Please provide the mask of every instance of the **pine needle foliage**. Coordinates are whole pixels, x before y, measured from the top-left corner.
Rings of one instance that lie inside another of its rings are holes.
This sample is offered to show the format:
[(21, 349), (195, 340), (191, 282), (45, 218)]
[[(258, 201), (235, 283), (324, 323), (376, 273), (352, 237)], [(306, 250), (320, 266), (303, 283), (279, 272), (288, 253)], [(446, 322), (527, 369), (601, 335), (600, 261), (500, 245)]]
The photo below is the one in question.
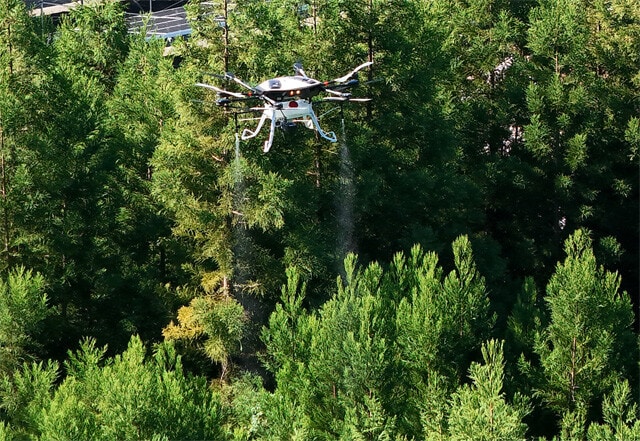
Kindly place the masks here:
[(633, 321), (633, 312), (626, 292), (620, 292), (620, 279), (618, 275), (598, 266), (592, 248), (592, 242), (586, 230), (577, 230), (565, 243), (566, 258), (557, 267), (547, 286), (546, 302), (550, 313), (550, 324), (536, 337), (535, 352), (539, 355), (545, 383), (538, 386), (537, 393), (555, 412), (586, 412), (594, 406), (598, 406), (605, 392), (611, 389), (620, 376), (628, 378), (634, 365), (633, 355), (627, 349), (634, 340), (631, 328)]
[(469, 378), (473, 381), (473, 385), (465, 385), (459, 388), (451, 397), (451, 405), (448, 420), (450, 439), (455, 440), (473, 439), (478, 440), (524, 440), (527, 428), (523, 420), (530, 410), (527, 400), (519, 394), (513, 397), (512, 402), (508, 402), (503, 390), (504, 374), (503, 342), (491, 340), (482, 346), (482, 353), (484, 364), (472, 362), (469, 372)]

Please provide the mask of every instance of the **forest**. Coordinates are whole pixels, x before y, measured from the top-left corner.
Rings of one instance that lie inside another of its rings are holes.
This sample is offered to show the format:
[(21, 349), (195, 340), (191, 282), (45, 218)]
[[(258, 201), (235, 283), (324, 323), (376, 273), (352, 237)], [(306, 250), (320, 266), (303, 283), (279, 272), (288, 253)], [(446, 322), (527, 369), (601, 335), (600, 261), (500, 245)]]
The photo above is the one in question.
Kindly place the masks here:
[[(122, 2), (86, 2), (57, 20), (31, 15), (22, 0), (0, 0), (0, 440), (590, 440), (640, 440), (639, 286), (640, 8), (637, 0), (245, 0), (221, 3), (192, 0), (186, 5), (193, 34), (171, 43), (128, 31)], [(266, 133), (239, 143), (236, 133), (256, 121), (239, 121), (215, 104), (216, 94), (194, 84), (204, 82), (239, 91), (218, 76), (229, 71), (251, 84), (292, 73), (292, 64), (301, 61), (312, 78), (336, 78), (370, 60), (353, 95), (373, 98), (369, 103), (316, 104), (323, 128), (336, 132), (339, 142), (330, 143), (302, 127), (291, 133), (277, 132), (270, 153), (261, 151)]]

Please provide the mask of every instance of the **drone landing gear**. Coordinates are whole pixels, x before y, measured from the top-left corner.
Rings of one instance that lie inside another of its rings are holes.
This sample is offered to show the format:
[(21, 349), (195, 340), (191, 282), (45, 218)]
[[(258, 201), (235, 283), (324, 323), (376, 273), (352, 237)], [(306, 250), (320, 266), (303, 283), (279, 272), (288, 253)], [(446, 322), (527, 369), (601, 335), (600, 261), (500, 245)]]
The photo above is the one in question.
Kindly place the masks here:
[(337, 142), (337, 135), (333, 132), (326, 132), (321, 129), (317, 118), (312, 110), (309, 113), (310, 119), (315, 129), (320, 136), (324, 139), (328, 141), (333, 143)]
[(241, 138), (243, 141), (257, 136), (264, 124), (267, 118), (271, 119), (270, 130), (269, 136), (267, 140), (264, 144), (263, 150), (266, 154), (270, 149), (273, 141), (273, 137), (276, 123), (276, 109), (271, 110), (265, 110), (262, 115), (259, 121), (258, 125), (254, 131), (252, 131), (246, 128), (242, 131)]
[[(252, 131), (245, 128), (242, 132), (241, 137), (242, 141), (255, 137), (260, 131), (264, 125), (267, 119), (270, 119), (270, 130), (268, 138), (264, 143), (263, 150), (266, 154), (270, 150), (274, 137), (275, 129), (278, 128), (288, 131), (295, 127), (296, 123), (302, 123), (308, 128), (316, 131), (324, 139), (333, 143), (337, 142), (337, 135), (333, 132), (324, 132), (321, 128), (318, 120), (310, 104), (303, 115), (296, 111), (295, 113), (279, 108), (268, 108), (264, 110), (256, 128)], [(291, 119), (287, 118), (287, 113), (291, 113)], [(294, 118), (302, 116), (302, 120)]]

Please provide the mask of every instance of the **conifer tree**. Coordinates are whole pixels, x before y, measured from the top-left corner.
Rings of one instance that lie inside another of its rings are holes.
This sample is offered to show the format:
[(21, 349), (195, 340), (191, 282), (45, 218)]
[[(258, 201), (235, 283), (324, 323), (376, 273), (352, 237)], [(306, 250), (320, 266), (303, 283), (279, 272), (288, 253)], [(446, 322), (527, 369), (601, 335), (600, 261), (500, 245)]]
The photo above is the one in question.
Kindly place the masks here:
[(0, 280), (0, 372), (9, 374), (26, 360), (36, 355), (35, 351), (43, 326), (43, 321), (51, 312), (47, 304), (47, 297), (44, 278), (41, 274), (26, 270), (22, 267), (18, 267), (11, 270), (7, 277)]
[(32, 174), (29, 165), (34, 162), (33, 145), (39, 134), (40, 120), (47, 117), (44, 89), (48, 82), (49, 50), (38, 33), (34, 22), (29, 16), (24, 2), (8, 0), (0, 2), (0, 270), (5, 274), (15, 265), (34, 266), (27, 257), (42, 246), (41, 236), (33, 224), (33, 207), (42, 204), (42, 195), (33, 187)]
[[(369, 424), (381, 424), (374, 430), (383, 432), (393, 427), (393, 417), (384, 406), (374, 413), (373, 407), (378, 407), (378, 400), (384, 399), (390, 391), (395, 362), (390, 344), (393, 328), (393, 305), (384, 300), (388, 294), (378, 290), (383, 273), (379, 265), (373, 263), (362, 271), (357, 268), (355, 256), (351, 255), (345, 261), (345, 280), (339, 282), (337, 296), (323, 306), (317, 328), (312, 333), (308, 371), (311, 378), (317, 378), (318, 384), (311, 391), (308, 411), (311, 418), (311, 430), (331, 436), (346, 436), (346, 431), (363, 431)], [(381, 419), (376, 423), (371, 418)]]
[(603, 402), (603, 423), (590, 423), (587, 434), (587, 440), (591, 441), (610, 440), (620, 441), (640, 438), (640, 416), (638, 413), (638, 403), (633, 396), (628, 381), (625, 380), (621, 381), (617, 381), (612, 392), (606, 395)]
[(194, 298), (188, 306), (180, 308), (177, 315), (178, 324), (170, 323), (163, 331), (164, 338), (169, 341), (183, 341), (189, 344), (197, 343), (203, 339), (201, 348), (209, 359), (221, 365), (220, 379), (226, 380), (229, 373), (230, 362), (231, 356), (236, 354), (241, 347), (241, 342), (244, 336), (247, 318), (241, 305), (230, 296), (222, 297), (207, 296)]
[[(529, 115), (524, 130), (524, 146), (532, 156), (530, 164), (544, 173), (532, 183), (535, 188), (547, 189), (531, 197), (545, 222), (549, 241), (543, 247), (553, 260), (560, 259), (560, 245), (567, 233), (581, 227), (593, 229), (596, 240), (609, 235), (616, 237), (625, 249), (636, 246), (629, 239), (636, 235), (614, 220), (633, 212), (635, 216), (637, 170), (629, 154), (631, 146), (625, 139), (624, 129), (638, 111), (632, 97), (638, 91), (633, 76), (626, 68), (620, 70), (613, 59), (603, 55), (602, 44), (606, 45), (631, 65), (639, 66), (637, 56), (625, 56), (634, 45), (619, 45), (607, 30), (614, 26), (622, 36), (637, 33), (638, 16), (627, 15), (616, 7), (605, 13), (599, 3), (561, 2), (542, 2), (531, 11), (527, 42), (531, 57), (526, 69), (533, 81), (526, 87), (526, 103)], [(625, 276), (637, 274), (637, 265), (627, 261), (623, 267)]]
[(3, 373), (0, 377), (0, 403), (3, 413), (4, 421), (8, 426), (4, 432), (12, 439), (36, 437), (40, 435), (40, 426), (43, 420), (43, 409), (47, 408), (51, 400), (55, 385), (60, 373), (60, 364), (55, 361), (41, 362), (25, 362), (17, 369), (10, 373)]
[(542, 381), (537, 387), (537, 394), (554, 410), (560, 415), (564, 415), (567, 425), (572, 418), (581, 422), (576, 430), (584, 435), (585, 424), (590, 414), (599, 404), (604, 394), (612, 388), (617, 378), (633, 378), (633, 360), (628, 348), (632, 347), (634, 338), (630, 328), (633, 320), (633, 314), (627, 293), (619, 291), (620, 277), (598, 266), (592, 248), (592, 243), (587, 231), (578, 229), (565, 243), (566, 260), (558, 265), (547, 286), (546, 300), (550, 313), (550, 324), (536, 337), (535, 352), (540, 358)]
[(223, 439), (219, 398), (211, 392), (204, 377), (194, 377), (184, 372), (180, 358), (171, 344), (160, 344), (151, 356), (147, 355), (147, 350), (138, 337), (132, 337), (127, 350), (113, 358), (105, 359), (106, 348), (97, 347), (94, 340), (85, 340), (78, 351), (70, 353), (65, 363), (66, 377), (53, 387), (59, 371), (57, 363), (25, 365), (11, 378), (5, 376), (1, 384), (2, 405), (9, 418), (10, 426), (7, 432), (21, 438), (106, 440), (113, 439)]
[(407, 382), (404, 387), (408, 395), (402, 398), (405, 419), (410, 425), (409, 433), (419, 433), (421, 426), (429, 428), (430, 433), (436, 433), (446, 426), (445, 414), (447, 398), (459, 383), (468, 364), (480, 348), (482, 336), (489, 336), (493, 321), (488, 308), (488, 300), (483, 277), (477, 272), (468, 238), (463, 236), (453, 243), (456, 270), (444, 276), (435, 253), (424, 253), (418, 245), (413, 248), (409, 259), (399, 258), (394, 259), (393, 273), (403, 267), (401, 286), (406, 284), (405, 298), (400, 298), (397, 308), (396, 325), (398, 347), (405, 374), (399, 377), (400, 382)]
[(458, 384), (460, 372), (479, 346), (479, 337), (488, 333), (492, 324), (483, 280), (474, 268), (469, 241), (462, 236), (453, 245), (457, 269), (445, 277), (434, 253), (425, 253), (416, 245), (408, 259), (398, 253), (386, 273), (377, 263), (360, 269), (353, 254), (345, 260), (345, 277), (338, 280), (338, 292), (316, 315), (301, 308), (305, 287), (296, 271), (289, 270), (289, 283), (283, 290), (283, 302), (271, 316), (270, 328), (263, 330), (263, 340), (268, 347), (267, 366), (275, 375), (277, 389), (268, 401), (273, 403), (273, 412), (264, 411), (266, 418), (277, 426), (291, 427), (286, 436), (292, 436), (294, 427), (310, 436), (348, 439), (372, 436), (393, 439), (398, 436), (418, 436), (426, 427), (437, 429), (440, 419), (444, 425), (447, 396)]
[[(123, 89), (131, 86), (134, 64), (155, 58), (158, 69), (134, 79), (142, 97), (167, 61), (161, 59), (161, 44), (150, 49), (139, 35), (135, 50), (129, 51), (131, 40), (128, 34), (121, 5), (110, 3), (77, 8), (62, 20), (51, 45), (52, 51), (42, 109), (47, 116), (37, 120), (37, 135), (33, 137), (30, 167), (33, 183), (32, 194), (39, 197), (38, 203), (30, 205), (29, 218), (39, 247), (31, 247), (27, 256), (32, 266), (40, 269), (49, 282), (52, 303), (59, 306), (59, 316), (50, 322), (53, 330), (48, 347), (58, 355), (82, 335), (90, 334), (101, 335), (115, 350), (125, 347), (132, 332), (158, 336), (160, 327), (149, 319), (164, 321), (164, 308), (158, 300), (160, 264), (155, 241), (160, 232), (168, 233), (167, 225), (150, 205), (149, 191), (140, 181), (148, 176), (149, 145), (157, 135), (141, 134), (144, 130), (159, 131), (149, 120), (154, 106), (167, 114), (166, 101), (148, 94), (144, 112), (134, 114), (133, 95), (123, 99)], [(151, 127), (141, 128), (147, 122)]]
[(473, 385), (463, 385), (452, 395), (448, 421), (450, 439), (476, 439), (480, 440), (525, 439), (526, 426), (523, 421), (529, 410), (526, 399), (518, 394), (514, 396), (512, 403), (508, 403), (503, 391), (504, 371), (503, 343), (491, 340), (482, 346), (482, 353), (485, 364), (472, 363), (469, 372), (469, 378), (473, 381)]

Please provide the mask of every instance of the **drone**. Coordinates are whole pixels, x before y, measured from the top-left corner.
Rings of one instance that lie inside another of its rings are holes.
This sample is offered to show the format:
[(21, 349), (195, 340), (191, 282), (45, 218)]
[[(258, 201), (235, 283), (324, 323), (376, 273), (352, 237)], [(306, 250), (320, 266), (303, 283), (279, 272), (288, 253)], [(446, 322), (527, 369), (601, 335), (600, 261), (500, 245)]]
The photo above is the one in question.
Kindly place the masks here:
[[(216, 105), (223, 107), (227, 111), (237, 113), (261, 113), (260, 118), (249, 118), (259, 120), (257, 127), (253, 130), (246, 128), (242, 130), (241, 139), (246, 140), (257, 136), (267, 121), (270, 120), (270, 129), (268, 138), (264, 144), (263, 149), (265, 153), (269, 152), (273, 142), (275, 129), (279, 128), (286, 131), (295, 127), (299, 124), (317, 132), (319, 136), (332, 143), (338, 142), (335, 132), (326, 132), (322, 129), (312, 106), (313, 98), (323, 93), (330, 95), (323, 97), (320, 101), (339, 102), (368, 102), (371, 98), (354, 98), (347, 90), (360, 84), (358, 77), (359, 71), (373, 64), (371, 60), (358, 66), (344, 76), (328, 81), (320, 81), (307, 76), (300, 62), (293, 64), (294, 75), (278, 77), (266, 80), (254, 87), (251, 86), (230, 73), (226, 73), (222, 78), (234, 82), (247, 89), (246, 93), (231, 92), (206, 83), (195, 83), (200, 87), (215, 91), (217, 95)], [(239, 107), (237, 103), (250, 101), (261, 100), (263, 105), (257, 107)]]

